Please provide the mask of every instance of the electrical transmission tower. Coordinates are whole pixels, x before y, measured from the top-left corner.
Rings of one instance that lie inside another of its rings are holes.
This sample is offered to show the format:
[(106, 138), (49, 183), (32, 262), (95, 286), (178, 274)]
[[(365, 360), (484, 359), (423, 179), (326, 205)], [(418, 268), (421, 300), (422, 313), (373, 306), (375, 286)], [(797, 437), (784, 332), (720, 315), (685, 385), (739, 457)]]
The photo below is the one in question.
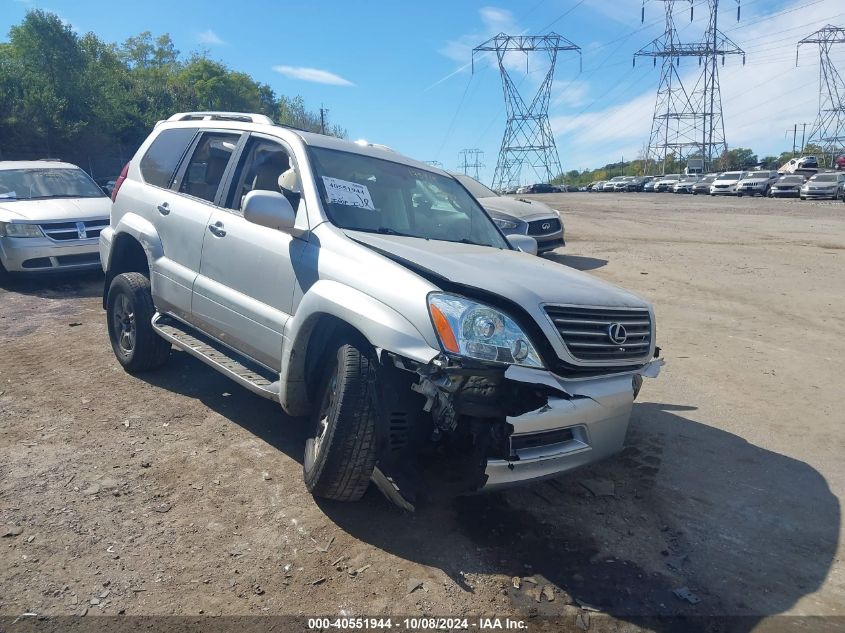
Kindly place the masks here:
[(479, 161), (484, 152), (479, 149), (465, 149), (460, 152), (462, 161), (459, 167), (465, 175), (472, 176), (475, 180), (479, 180), (479, 169), (485, 166)]
[[(562, 170), (548, 116), (551, 88), (558, 51), (577, 51), (580, 57), (581, 48), (555, 32), (544, 36), (511, 36), (501, 33), (473, 49), (473, 72), (476, 53), (492, 52), (496, 54), (502, 82), (507, 116), (506, 127), (497, 161), (492, 184), (493, 189), (501, 189), (520, 184), (521, 170), (524, 165), (532, 167), (539, 180), (548, 183), (561, 174)], [(531, 101), (527, 103), (520, 94), (508, 68), (512, 65), (514, 53), (525, 53), (527, 71), (528, 53), (545, 53), (548, 61), (548, 69)]]
[(830, 52), (834, 44), (845, 44), (845, 28), (827, 25), (798, 42), (796, 53), (796, 67), (798, 63), (798, 52), (802, 44), (818, 44), (820, 55), (820, 73), (819, 106), (818, 114), (812, 128), (808, 142), (820, 145), (823, 149), (823, 162), (832, 167), (837, 154), (845, 150), (845, 83), (831, 59)]
[[(717, 28), (719, 0), (708, 0), (709, 19), (703, 42), (681, 43), (675, 26), (674, 11), (676, 3), (689, 4), (691, 22), (693, 18), (693, 0), (656, 0), (664, 3), (666, 26), (662, 35), (634, 54), (634, 65), (637, 57), (651, 57), (656, 67), (658, 57), (662, 60), (661, 72), (646, 159), (646, 169), (655, 164), (661, 164), (661, 172), (665, 174), (666, 164), (671, 157), (683, 162), (693, 156), (701, 157), (704, 171), (711, 169), (713, 164), (727, 149), (725, 137), (718, 72), (718, 64), (720, 57), (723, 65), (726, 55), (742, 55), (745, 64), (745, 52)], [(684, 57), (697, 57), (703, 69), (696, 82), (684, 84), (680, 72), (680, 60)], [(739, 19), (739, 0), (737, 0), (737, 19)]]

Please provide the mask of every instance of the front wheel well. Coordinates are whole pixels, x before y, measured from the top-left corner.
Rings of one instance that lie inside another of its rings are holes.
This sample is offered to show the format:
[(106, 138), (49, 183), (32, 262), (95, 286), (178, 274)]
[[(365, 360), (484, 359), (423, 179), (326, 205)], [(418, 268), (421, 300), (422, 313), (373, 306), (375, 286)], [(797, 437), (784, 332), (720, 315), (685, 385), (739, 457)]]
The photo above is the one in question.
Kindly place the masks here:
[(332, 345), (342, 336), (346, 338), (355, 337), (370, 344), (366, 337), (358, 330), (342, 319), (329, 314), (320, 314), (311, 330), (305, 350), (304, 367), (304, 376), (308, 398), (313, 404), (320, 377), (320, 369), (323, 365), (326, 354), (332, 352)]
[(106, 273), (103, 298), (103, 308), (106, 309), (106, 294), (113, 279), (121, 273), (136, 272), (141, 274), (150, 280), (150, 270), (147, 255), (142, 245), (132, 236), (125, 233), (121, 233), (115, 237), (108, 269)]

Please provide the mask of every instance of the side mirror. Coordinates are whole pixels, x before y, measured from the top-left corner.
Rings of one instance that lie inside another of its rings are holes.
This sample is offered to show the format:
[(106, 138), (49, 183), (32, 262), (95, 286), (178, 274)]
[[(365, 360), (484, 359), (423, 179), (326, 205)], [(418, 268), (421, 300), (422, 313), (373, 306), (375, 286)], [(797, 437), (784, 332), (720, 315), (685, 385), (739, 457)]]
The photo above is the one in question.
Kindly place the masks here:
[(244, 218), (248, 221), (258, 225), (277, 230), (287, 231), (294, 227), (295, 221), (295, 211), (286, 197), (279, 192), (260, 190), (253, 190), (245, 195), (242, 207)]
[(521, 251), (533, 255), (537, 255), (538, 249), (537, 241), (532, 237), (525, 235), (517, 234), (514, 234), (506, 236), (511, 245)]

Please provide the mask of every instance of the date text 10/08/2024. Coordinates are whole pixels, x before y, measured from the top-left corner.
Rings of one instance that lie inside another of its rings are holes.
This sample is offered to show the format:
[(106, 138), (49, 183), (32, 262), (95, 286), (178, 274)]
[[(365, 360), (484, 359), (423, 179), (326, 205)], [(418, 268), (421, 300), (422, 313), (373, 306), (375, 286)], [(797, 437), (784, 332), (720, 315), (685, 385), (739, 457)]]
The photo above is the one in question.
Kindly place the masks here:
[(476, 619), (460, 618), (415, 617), (403, 618), (348, 617), (350, 618), (309, 618), (307, 624), (310, 630), (326, 631), (331, 629), (344, 630), (388, 630), (392, 629), (410, 631), (433, 630), (498, 630), (527, 630), (527, 625), (523, 620), (507, 618), (485, 617)]

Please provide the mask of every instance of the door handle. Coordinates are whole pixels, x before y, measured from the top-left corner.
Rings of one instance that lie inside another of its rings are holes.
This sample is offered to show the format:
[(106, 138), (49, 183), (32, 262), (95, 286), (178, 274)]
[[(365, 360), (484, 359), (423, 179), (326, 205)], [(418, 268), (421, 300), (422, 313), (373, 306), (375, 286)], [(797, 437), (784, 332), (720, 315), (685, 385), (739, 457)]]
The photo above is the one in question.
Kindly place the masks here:
[(220, 221), (218, 221), (213, 224), (208, 225), (209, 230), (217, 237), (222, 237), (226, 235), (226, 231), (224, 229), (224, 224)]
[(167, 202), (163, 202), (162, 204), (158, 205), (157, 209), (161, 215), (168, 215), (170, 212), (169, 203)]

